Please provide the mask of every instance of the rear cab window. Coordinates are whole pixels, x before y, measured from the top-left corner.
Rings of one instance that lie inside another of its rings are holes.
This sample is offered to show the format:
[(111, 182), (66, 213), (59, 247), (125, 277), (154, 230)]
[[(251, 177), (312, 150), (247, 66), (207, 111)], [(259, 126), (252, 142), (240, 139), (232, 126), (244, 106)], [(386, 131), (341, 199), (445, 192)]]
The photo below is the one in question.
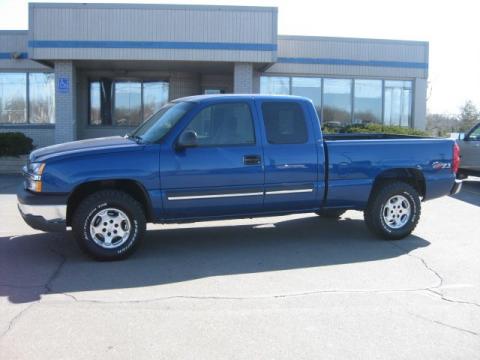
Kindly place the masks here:
[(308, 142), (308, 135), (307, 120), (301, 105), (295, 102), (289, 102), (275, 101), (269, 102), (267, 101), (262, 103), (261, 108), (266, 134), (266, 139), (269, 144), (303, 144)]

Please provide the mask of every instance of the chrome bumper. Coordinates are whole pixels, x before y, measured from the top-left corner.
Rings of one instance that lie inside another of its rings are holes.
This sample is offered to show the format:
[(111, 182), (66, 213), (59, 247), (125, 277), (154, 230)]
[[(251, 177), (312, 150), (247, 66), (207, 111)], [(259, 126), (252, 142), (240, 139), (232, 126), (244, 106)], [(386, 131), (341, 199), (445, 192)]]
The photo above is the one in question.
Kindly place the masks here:
[(18, 206), (20, 211), (22, 215), (28, 215), (41, 217), (47, 221), (66, 221), (66, 217), (67, 205), (31, 205), (23, 204), (19, 203)]
[(456, 179), (455, 178), (455, 183), (452, 188), (450, 192), (451, 195), (454, 195), (460, 192), (463, 184), (462, 180)]
[(66, 212), (67, 208), (66, 205), (28, 205), (19, 203), (18, 208), (23, 219), (28, 225), (35, 229), (47, 232), (60, 232), (66, 230)]

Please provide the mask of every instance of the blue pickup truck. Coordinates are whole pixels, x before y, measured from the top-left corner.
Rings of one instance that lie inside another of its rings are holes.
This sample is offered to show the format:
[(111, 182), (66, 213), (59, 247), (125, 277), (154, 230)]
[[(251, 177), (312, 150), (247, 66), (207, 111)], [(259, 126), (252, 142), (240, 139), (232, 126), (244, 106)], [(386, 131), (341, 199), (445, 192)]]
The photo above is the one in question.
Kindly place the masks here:
[(112, 260), (124, 258), (133, 253), (143, 238), (147, 223), (172, 223), (312, 212), (324, 217), (338, 218), (348, 209), (363, 210), (367, 227), (377, 236), (387, 239), (401, 239), (411, 233), (419, 221), (421, 201), (455, 193), (460, 190), (461, 184), (456, 178), (459, 162), (459, 149), (453, 140), (376, 134), (341, 135), (323, 135), (320, 122), (312, 102), (304, 97), (249, 95), (216, 95), (187, 97), (171, 101), (129, 135), (76, 141), (38, 149), (32, 152), (24, 169), (25, 183), (17, 193), (19, 209), (25, 221), (34, 228), (45, 231), (63, 231), (70, 227), (80, 247), (95, 259)]

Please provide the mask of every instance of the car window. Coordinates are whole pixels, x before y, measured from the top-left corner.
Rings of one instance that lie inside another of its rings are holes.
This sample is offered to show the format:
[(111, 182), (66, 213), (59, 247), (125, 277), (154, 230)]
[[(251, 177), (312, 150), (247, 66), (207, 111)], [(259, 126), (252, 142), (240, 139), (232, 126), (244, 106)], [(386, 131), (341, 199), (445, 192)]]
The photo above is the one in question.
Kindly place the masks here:
[(225, 104), (217, 104), (209, 106), (201, 110), (192, 120), (186, 130), (194, 131), (197, 136), (197, 141), (199, 146), (219, 146), (240, 145), (255, 144), (255, 138), (254, 127), (249, 105), (246, 103), (227, 103)]
[(306, 121), (304, 114), (299, 104), (292, 102), (266, 102), (262, 104), (262, 112), (266, 130), (267, 141), (272, 144), (297, 144), (306, 143), (308, 139), (308, 135)]
[(469, 138), (471, 140), (480, 140), (480, 126), (477, 127), (477, 128), (470, 133)]

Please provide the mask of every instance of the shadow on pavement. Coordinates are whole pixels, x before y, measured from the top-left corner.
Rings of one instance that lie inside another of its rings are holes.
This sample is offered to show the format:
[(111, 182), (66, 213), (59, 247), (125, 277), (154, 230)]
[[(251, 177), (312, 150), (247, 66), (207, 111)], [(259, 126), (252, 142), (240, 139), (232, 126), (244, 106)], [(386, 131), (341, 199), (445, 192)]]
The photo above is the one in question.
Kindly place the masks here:
[(452, 196), (454, 198), (469, 203), (473, 205), (480, 206), (480, 178), (469, 178), (463, 181), (463, 183), (461, 192), (457, 194)]
[(16, 194), (17, 188), (21, 183), (23, 179), (21, 175), (0, 175), (0, 194)]
[(366, 229), (363, 221), (346, 218), (338, 221), (324, 219), (315, 216), (276, 222), (274, 226), (242, 225), (230, 226), (155, 230), (147, 232), (145, 241), (137, 253), (127, 260), (118, 262), (95, 262), (81, 253), (72, 238), (71, 233), (59, 234), (39, 234), (0, 238), (0, 296), (5, 296), (13, 303), (23, 303), (38, 300), (42, 294), (69, 293), (84, 291), (131, 288), (173, 283), (220, 275), (252, 273), (371, 261), (397, 257), (420, 247), (428, 246), (429, 242), (413, 235), (401, 242), (402, 250), (372, 236)]

